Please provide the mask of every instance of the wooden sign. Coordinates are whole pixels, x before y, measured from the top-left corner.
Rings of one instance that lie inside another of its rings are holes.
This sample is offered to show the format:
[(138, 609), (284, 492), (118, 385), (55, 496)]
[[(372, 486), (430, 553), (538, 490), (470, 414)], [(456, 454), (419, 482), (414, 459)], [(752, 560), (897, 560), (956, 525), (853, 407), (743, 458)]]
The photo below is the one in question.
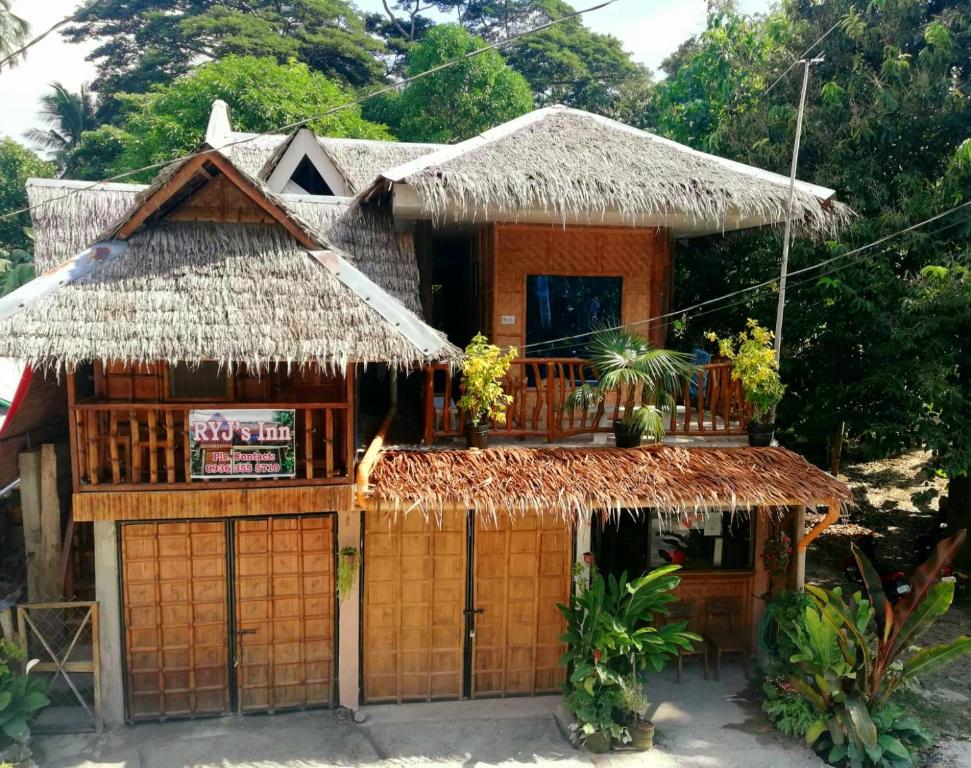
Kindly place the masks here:
[(196, 479), (210, 479), (223, 478), (242, 479), (291, 478), (295, 476), (295, 410), (233, 409), (220, 411), (196, 410), (189, 413), (189, 432), (191, 456), (191, 478)]

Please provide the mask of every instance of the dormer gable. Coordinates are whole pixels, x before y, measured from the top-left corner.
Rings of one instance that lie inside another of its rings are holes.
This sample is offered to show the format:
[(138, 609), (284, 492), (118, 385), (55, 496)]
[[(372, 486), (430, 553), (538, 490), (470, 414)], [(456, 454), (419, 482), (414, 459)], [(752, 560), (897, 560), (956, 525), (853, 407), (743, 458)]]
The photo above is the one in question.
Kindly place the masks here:
[(303, 128), (292, 135), (269, 162), (261, 174), (270, 190), (277, 193), (302, 194), (321, 196), (346, 197), (352, 194), (345, 180), (328, 156), (324, 153), (316, 136), (309, 129)]

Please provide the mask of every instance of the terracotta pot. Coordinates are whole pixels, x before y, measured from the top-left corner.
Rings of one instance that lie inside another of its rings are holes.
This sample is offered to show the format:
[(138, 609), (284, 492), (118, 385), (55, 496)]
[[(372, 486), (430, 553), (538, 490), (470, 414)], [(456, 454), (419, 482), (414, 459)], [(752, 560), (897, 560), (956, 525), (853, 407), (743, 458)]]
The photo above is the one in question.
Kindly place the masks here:
[(585, 565), (590, 566), (594, 565), (594, 558), (593, 553), (588, 551), (589, 552), (584, 552), (582, 556), (584, 561)]
[(636, 427), (632, 428), (626, 425), (621, 420), (613, 420), (613, 429), (615, 437), (615, 445), (619, 448), (635, 448), (640, 446), (643, 431)]
[(602, 732), (596, 732), (586, 737), (584, 741), (584, 746), (587, 751), (596, 754), (602, 754), (610, 751), (610, 744), (611, 740), (609, 734)]
[(628, 728), (631, 738), (630, 747), (638, 751), (646, 751), (652, 749), (655, 729), (653, 722), (649, 721), (642, 721), (631, 724)]
[(488, 447), (488, 439), (490, 428), (487, 423), (482, 423), (475, 425), (468, 423), (465, 431), (467, 443), (467, 447), (474, 448), (484, 449)]
[(774, 430), (774, 422), (762, 422), (750, 421), (748, 425), (748, 441), (750, 446), (757, 447), (766, 447), (770, 446), (773, 438)]

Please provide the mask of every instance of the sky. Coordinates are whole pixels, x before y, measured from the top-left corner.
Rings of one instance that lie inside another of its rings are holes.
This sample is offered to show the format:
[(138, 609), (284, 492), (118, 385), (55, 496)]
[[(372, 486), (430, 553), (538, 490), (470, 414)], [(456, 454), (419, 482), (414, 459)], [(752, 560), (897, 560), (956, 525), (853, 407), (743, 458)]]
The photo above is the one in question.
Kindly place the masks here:
[[(587, 14), (583, 20), (595, 31), (616, 35), (637, 60), (656, 70), (663, 59), (683, 41), (704, 28), (706, 13), (706, 0), (620, 0), (610, 7)], [(72, 90), (94, 78), (95, 68), (85, 58), (95, 44), (70, 45), (55, 33), (30, 50), (27, 60), (14, 69), (0, 71), (0, 134), (20, 140), (25, 130), (36, 125), (37, 100), (51, 82), (59, 81)], [(75, 10), (80, 0), (13, 0), (12, 11), (32, 23), (33, 34), (38, 34)], [(740, 0), (740, 9), (745, 12), (766, 11), (770, 0)], [(381, 0), (355, 0), (358, 7), (365, 11), (382, 11)], [(573, 0), (574, 7), (583, 7), (593, 3), (586, 0)]]

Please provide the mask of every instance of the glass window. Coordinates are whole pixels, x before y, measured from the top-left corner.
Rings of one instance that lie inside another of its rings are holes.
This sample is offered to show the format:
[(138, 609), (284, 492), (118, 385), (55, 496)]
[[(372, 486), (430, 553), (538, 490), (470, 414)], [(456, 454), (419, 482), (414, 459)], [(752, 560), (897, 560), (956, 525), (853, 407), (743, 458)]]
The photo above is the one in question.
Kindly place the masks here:
[(700, 513), (684, 518), (655, 516), (651, 518), (648, 557), (649, 568), (655, 568), (670, 562), (680, 564), (687, 570), (725, 569), (729, 570), (748, 569), (753, 567), (753, 551), (750, 520), (747, 514), (717, 513)]
[[(589, 332), (603, 326), (618, 326), (621, 318), (622, 277), (527, 275), (526, 328), (526, 344), (531, 345)], [(586, 337), (527, 347), (528, 355), (536, 357), (584, 357)]]
[(169, 393), (171, 398), (183, 400), (204, 400), (215, 401), (229, 399), (229, 376), (227, 368), (214, 362), (205, 362), (197, 366), (190, 366), (183, 364), (169, 365)]

